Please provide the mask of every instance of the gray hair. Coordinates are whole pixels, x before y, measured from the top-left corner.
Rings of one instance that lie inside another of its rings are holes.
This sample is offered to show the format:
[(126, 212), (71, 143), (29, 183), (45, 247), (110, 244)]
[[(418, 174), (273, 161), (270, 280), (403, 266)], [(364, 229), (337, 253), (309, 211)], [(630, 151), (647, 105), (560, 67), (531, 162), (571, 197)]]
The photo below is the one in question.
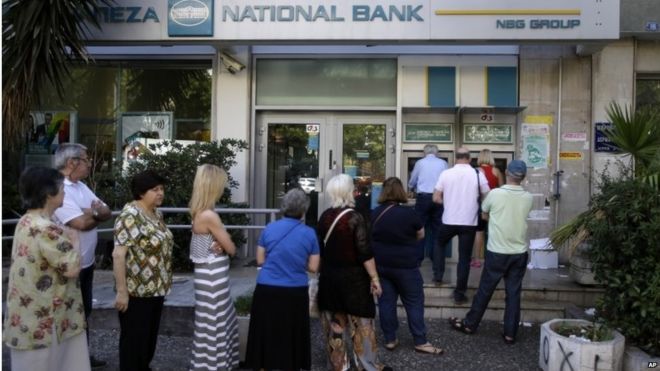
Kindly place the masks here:
[(520, 185), (525, 178), (525, 176), (520, 176), (512, 174), (509, 170), (506, 170), (505, 173), (507, 180), (509, 180), (519, 185)]
[(339, 174), (330, 179), (327, 186), (327, 192), (330, 198), (330, 206), (334, 208), (347, 206), (352, 207), (355, 205), (354, 197), (353, 195), (354, 185), (352, 177), (346, 174)]
[(301, 218), (306, 212), (310, 204), (310, 201), (303, 189), (295, 188), (288, 191), (284, 196), (282, 200), (281, 209), (282, 213), (286, 216), (290, 217)]
[(428, 145), (425, 145), (423, 150), (425, 155), (432, 154), (437, 155), (438, 151), (438, 147), (436, 145), (430, 144), (426, 144)]
[(54, 155), (54, 167), (59, 170), (65, 168), (68, 160), (73, 158), (77, 158), (82, 157), (83, 153), (87, 151), (87, 147), (81, 144), (77, 143), (64, 143), (59, 145)]

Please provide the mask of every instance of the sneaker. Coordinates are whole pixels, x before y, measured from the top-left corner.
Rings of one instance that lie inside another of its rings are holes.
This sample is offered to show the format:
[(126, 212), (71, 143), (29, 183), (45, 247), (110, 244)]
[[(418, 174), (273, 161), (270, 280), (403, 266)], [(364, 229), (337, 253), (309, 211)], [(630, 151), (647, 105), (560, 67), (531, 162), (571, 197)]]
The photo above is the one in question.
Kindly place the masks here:
[(98, 368), (106, 366), (107, 362), (102, 360), (97, 359), (91, 356), (90, 357), (90, 364), (91, 368)]

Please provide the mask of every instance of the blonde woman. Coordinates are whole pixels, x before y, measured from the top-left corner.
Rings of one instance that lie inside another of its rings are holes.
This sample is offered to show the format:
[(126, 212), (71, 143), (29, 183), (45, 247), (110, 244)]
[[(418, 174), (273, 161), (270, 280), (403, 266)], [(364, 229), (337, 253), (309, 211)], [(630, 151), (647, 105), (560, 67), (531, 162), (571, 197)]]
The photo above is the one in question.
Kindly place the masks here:
[(221, 197), (228, 180), (226, 172), (215, 165), (205, 164), (198, 167), (194, 180), (192, 196), (189, 204), (192, 221), (192, 235), (190, 249), (190, 257), (195, 265), (194, 274), (194, 283), (196, 304), (195, 309), (195, 323), (191, 365), (191, 370), (226, 370), (238, 367), (239, 357), (238, 326), (229, 288), (229, 281), (230, 256), (235, 255), (236, 249), (219, 216), (214, 210), (215, 204)]
[[(504, 178), (502, 173), (496, 166), (491, 151), (488, 149), (483, 149), (478, 156), (478, 171), (484, 174), (488, 182), (489, 187), (491, 190), (499, 187), (504, 184)], [(472, 263), (471, 261), (471, 266), (477, 268), (481, 267), (481, 259), (483, 259), (486, 231), (486, 222), (480, 217), (479, 217), (475, 239)]]

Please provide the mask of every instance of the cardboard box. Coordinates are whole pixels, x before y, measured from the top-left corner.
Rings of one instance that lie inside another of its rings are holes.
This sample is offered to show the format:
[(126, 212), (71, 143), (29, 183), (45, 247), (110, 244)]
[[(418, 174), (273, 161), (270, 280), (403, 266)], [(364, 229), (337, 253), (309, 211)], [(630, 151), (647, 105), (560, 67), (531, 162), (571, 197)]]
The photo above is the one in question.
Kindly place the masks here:
[(530, 250), (530, 264), (533, 268), (540, 269), (553, 269), (558, 268), (558, 252), (554, 250)]

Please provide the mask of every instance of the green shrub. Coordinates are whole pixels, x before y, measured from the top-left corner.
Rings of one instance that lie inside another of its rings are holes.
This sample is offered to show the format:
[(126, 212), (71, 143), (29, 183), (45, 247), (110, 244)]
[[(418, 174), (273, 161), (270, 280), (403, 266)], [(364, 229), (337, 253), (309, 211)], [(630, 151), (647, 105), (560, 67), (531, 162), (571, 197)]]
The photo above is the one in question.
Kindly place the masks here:
[[(195, 173), (198, 166), (205, 163), (214, 164), (226, 170), (229, 177), (229, 185), (219, 202), (221, 207), (232, 208), (248, 208), (248, 205), (231, 203), (231, 190), (239, 185), (231, 176), (230, 170), (236, 163), (235, 158), (237, 153), (247, 148), (246, 142), (234, 139), (224, 139), (219, 142), (204, 142), (185, 146), (176, 142), (165, 142), (149, 146), (150, 151), (146, 151), (139, 156), (139, 161), (133, 162), (123, 170), (121, 164), (117, 164), (111, 173), (95, 174), (96, 194), (115, 210), (119, 210), (132, 199), (130, 191), (130, 180), (133, 175), (147, 169), (155, 170), (167, 180), (163, 207), (188, 207)], [(189, 259), (189, 245), (191, 234), (190, 229), (172, 229), (175, 243), (173, 258), (174, 269), (178, 271), (192, 269), (192, 264)], [(221, 214), (224, 225), (245, 225), (249, 223), (247, 214)], [(165, 214), (165, 220), (168, 225), (192, 224), (188, 213), (177, 213), (175, 214)], [(243, 231), (233, 229), (228, 231), (237, 247), (244, 246), (246, 239)]]
[(587, 220), (585, 226), (589, 233), (592, 246), (591, 255), (596, 280), (605, 287), (605, 292), (597, 305), (597, 316), (611, 327), (620, 329), (626, 337), (626, 342), (635, 344), (651, 354), (660, 356), (660, 194), (652, 185), (632, 176), (632, 171), (628, 169), (621, 178), (613, 179), (606, 175), (601, 175), (600, 193), (592, 197), (590, 210), (593, 216)]
[(253, 299), (252, 295), (243, 295), (245, 296), (240, 296), (235, 299), (234, 302), (234, 306), (238, 315), (241, 316), (247, 316), (251, 313), (252, 299)]

